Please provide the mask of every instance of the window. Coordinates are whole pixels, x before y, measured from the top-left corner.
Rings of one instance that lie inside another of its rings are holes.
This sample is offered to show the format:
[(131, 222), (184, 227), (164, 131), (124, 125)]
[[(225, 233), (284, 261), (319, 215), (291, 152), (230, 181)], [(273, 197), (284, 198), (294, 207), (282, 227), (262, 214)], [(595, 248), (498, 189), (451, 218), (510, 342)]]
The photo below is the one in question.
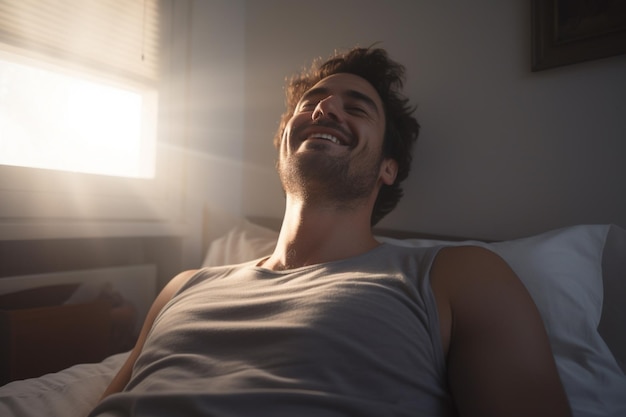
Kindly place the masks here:
[(155, 0), (9, 0), (0, 4), (0, 64), (0, 164), (145, 178), (154, 177), (154, 158), (156, 143), (156, 110), (159, 52), (159, 3)]
[(121, 86), (75, 74), (5, 53), (0, 56), (0, 164), (137, 178), (153, 178), (155, 173), (156, 129), (150, 127), (156, 126), (156, 92), (146, 89), (132, 89), (128, 86)]
[(167, 145), (168, 124), (163, 121), (164, 107), (177, 92), (172, 87), (166, 71), (172, 66), (168, 44), (172, 42), (173, 30), (170, 26), (175, 3), (170, 0), (1, 0), (0, 5), (0, 202), (0, 238), (7, 238), (2, 227), (7, 224), (29, 224), (58, 224), (57, 231), (72, 222), (109, 222), (105, 229), (113, 222), (177, 221), (180, 203), (182, 172), (180, 156), (170, 151), (176, 146)]

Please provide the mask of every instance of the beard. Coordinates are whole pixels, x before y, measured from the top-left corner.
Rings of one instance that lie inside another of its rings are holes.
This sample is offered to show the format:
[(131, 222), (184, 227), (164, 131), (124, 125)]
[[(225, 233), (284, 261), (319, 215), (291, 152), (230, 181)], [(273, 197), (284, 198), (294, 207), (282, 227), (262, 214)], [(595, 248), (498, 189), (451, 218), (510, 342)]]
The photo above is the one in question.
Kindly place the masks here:
[(328, 155), (325, 151), (292, 154), (284, 160), (277, 163), (278, 172), (285, 193), (293, 195), (309, 203), (324, 205), (340, 208), (350, 208), (369, 198), (377, 183), (382, 160), (382, 156), (376, 160), (363, 156), (364, 160), (360, 160), (359, 155)]

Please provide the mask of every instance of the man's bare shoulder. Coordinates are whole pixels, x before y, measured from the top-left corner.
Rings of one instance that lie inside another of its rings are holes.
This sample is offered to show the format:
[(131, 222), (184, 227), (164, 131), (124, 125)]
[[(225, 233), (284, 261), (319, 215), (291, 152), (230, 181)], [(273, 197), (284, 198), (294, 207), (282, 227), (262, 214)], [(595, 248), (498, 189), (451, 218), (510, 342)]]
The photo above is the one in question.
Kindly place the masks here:
[(460, 246), (446, 246), (440, 250), (437, 256), (439, 258), (444, 258), (449, 261), (458, 262), (462, 262), (466, 264), (466, 266), (485, 266), (496, 263), (503, 263), (504, 261), (500, 256), (493, 251), (485, 247), (476, 245), (462, 245)]
[(500, 303), (508, 303), (507, 299), (520, 297), (528, 299), (525, 289), (515, 274), (504, 260), (498, 255), (489, 249), (478, 246), (451, 246), (439, 250), (433, 263), (430, 275), (432, 288), (438, 307), (443, 347), (446, 353), (449, 349), (453, 336), (452, 331), (453, 327), (475, 316), (489, 305), (492, 311), (497, 311), (501, 309)]
[(479, 283), (486, 283), (493, 280), (501, 282), (510, 280), (518, 281), (517, 277), (506, 261), (497, 254), (489, 249), (480, 246), (468, 245), (466, 246), (454, 246), (442, 248), (438, 253), (435, 259), (433, 267), (433, 279), (438, 279), (446, 281), (451, 285), (459, 286), (463, 286)]
[(433, 288), (437, 295), (438, 301), (442, 302), (455, 312), (471, 315), (485, 310), (489, 306), (494, 312), (507, 307), (518, 306), (525, 308), (533, 304), (532, 300), (526, 288), (505, 260), (489, 249), (477, 246), (446, 247), (440, 251), (434, 261), (431, 276)]
[(476, 246), (460, 246), (441, 249), (434, 260), (431, 276), (432, 287), (438, 304), (442, 337), (447, 356), (449, 382), (458, 408), (468, 415), (506, 416), (570, 416), (569, 407), (559, 378), (541, 317), (528, 291), (504, 259), (488, 249)]

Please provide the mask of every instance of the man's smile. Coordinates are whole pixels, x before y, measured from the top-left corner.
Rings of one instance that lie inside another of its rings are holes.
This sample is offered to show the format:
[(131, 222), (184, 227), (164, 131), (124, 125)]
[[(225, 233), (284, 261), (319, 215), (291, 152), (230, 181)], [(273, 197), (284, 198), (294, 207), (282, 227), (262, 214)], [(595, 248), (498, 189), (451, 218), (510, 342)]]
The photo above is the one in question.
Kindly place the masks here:
[(341, 143), (337, 137), (333, 135), (325, 133), (313, 133), (306, 139), (304, 140), (314, 139), (318, 139), (327, 140), (335, 144), (341, 144)]
[(309, 140), (315, 140), (326, 141), (336, 145), (347, 147), (353, 146), (356, 142), (354, 139), (353, 135), (338, 126), (331, 126), (316, 124), (304, 126), (297, 130), (301, 131), (296, 133), (296, 137), (300, 139), (300, 143), (303, 143)]

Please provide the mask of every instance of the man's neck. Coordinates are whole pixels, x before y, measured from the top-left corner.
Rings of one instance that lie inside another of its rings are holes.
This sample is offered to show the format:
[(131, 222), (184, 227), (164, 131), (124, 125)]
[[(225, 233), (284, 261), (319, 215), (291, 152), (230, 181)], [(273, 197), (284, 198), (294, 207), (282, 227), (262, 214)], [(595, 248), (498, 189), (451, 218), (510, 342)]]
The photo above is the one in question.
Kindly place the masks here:
[(293, 269), (299, 267), (344, 259), (364, 253), (376, 247), (378, 243), (373, 237), (370, 225), (370, 210), (366, 207), (352, 210), (336, 209), (325, 207), (307, 207), (301, 204), (288, 202), (280, 233), (275, 251), (263, 264), (265, 268), (277, 270)]

